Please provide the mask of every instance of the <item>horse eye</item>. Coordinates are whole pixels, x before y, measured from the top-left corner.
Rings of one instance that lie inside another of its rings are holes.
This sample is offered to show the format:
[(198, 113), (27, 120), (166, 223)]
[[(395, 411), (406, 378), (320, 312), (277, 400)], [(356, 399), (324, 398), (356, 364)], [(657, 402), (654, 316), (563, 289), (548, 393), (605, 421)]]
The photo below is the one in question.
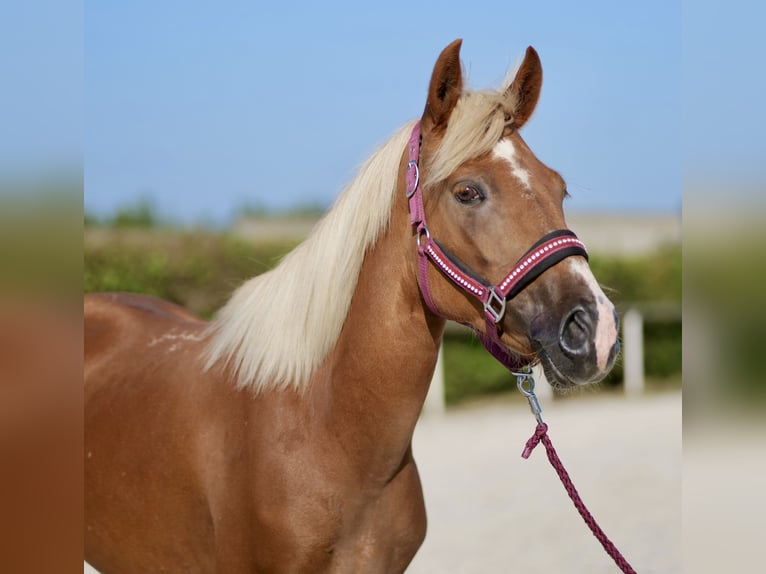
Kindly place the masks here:
[(454, 194), (456, 200), (460, 203), (466, 205), (474, 205), (484, 200), (484, 195), (479, 190), (474, 187), (469, 185), (464, 185)]

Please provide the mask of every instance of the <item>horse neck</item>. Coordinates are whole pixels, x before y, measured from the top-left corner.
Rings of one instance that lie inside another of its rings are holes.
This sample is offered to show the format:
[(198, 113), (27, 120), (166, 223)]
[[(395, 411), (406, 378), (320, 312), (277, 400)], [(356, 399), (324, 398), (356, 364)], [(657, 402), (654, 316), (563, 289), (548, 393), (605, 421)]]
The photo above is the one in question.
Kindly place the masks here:
[(328, 424), (335, 426), (335, 436), (346, 436), (348, 451), (354, 451), (367, 468), (377, 468), (384, 474), (398, 467), (409, 448), (416, 423), (424, 402), (435, 366), (445, 321), (426, 310), (417, 284), (415, 247), (403, 189), (397, 195), (389, 229), (365, 258), (347, 318), (338, 341), (323, 369), (327, 394)]

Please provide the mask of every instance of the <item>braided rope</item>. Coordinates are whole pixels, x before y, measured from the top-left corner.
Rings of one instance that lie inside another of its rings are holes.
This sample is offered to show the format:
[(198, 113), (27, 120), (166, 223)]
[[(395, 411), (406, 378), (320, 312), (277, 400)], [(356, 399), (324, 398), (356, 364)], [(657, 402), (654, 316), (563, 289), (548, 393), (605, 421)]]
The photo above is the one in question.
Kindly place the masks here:
[(586, 507), (557, 454), (547, 433), (548, 428), (545, 423), (539, 423), (534, 434), (526, 443), (522, 456), (525, 460), (529, 457), (532, 451), (540, 442), (544, 444), (549, 461), (556, 471), (568, 494), (583, 519), (605, 550), (624, 574), (637, 574), (600, 527)]

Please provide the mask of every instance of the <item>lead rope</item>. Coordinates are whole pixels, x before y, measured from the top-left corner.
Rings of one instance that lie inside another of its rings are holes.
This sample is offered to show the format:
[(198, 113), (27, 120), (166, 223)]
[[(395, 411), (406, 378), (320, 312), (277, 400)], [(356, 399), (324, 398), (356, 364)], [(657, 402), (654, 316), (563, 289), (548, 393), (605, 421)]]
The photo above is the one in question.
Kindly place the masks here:
[(535, 432), (527, 442), (521, 456), (525, 459), (529, 457), (534, 449), (540, 442), (544, 444), (549, 461), (557, 473), (575, 507), (596, 538), (624, 574), (636, 574), (635, 571), (600, 527), (583, 502), (570, 477), (559, 458), (547, 433), (549, 427), (543, 421), (541, 415), (541, 408), (534, 392), (534, 379), (529, 368), (521, 371), (512, 372), (517, 378), (517, 386), (520, 391), (528, 400), (530, 407), (538, 422)]

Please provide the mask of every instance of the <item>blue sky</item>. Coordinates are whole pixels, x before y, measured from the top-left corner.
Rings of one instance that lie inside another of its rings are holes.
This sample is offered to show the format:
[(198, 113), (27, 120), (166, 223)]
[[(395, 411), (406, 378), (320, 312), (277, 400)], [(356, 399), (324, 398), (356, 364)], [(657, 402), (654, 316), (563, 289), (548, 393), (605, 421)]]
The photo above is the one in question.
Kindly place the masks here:
[(629, 4), (610, 2), (547, 3), (513, 2), (380, 2), (371, 6), (361, 3), (141, 2), (90, 2), (85, 4), (85, 209), (102, 215), (142, 197), (151, 197), (163, 215), (184, 221), (224, 222), (243, 204), (283, 209), (302, 204), (329, 204), (359, 164), (400, 125), (421, 113), (432, 66), (441, 49), (456, 37), (463, 37), (463, 59), (473, 88), (498, 84), (528, 44), (538, 48), (546, 77), (538, 110), (523, 134), (539, 157), (564, 175), (573, 194), (569, 209), (611, 211), (679, 211), (681, 200), (680, 108), (681, 8), (679, 3), (660, 1)]
[(84, 157), (86, 210), (101, 216), (148, 196), (166, 217), (180, 221), (225, 224), (239, 207), (248, 204), (282, 209), (302, 204), (329, 204), (362, 161), (402, 123), (421, 114), (431, 68), (440, 50), (455, 37), (464, 38), (463, 57), (472, 87), (496, 85), (529, 44), (536, 47), (543, 61), (545, 80), (540, 106), (523, 134), (541, 159), (565, 175), (573, 194), (567, 209), (582, 211), (679, 211), (682, 185), (691, 181), (766, 182), (763, 150), (765, 82), (760, 55), (766, 7), (751, 0), (671, 2), (387, 2), (369, 6), (353, 3), (176, 2), (62, 2), (34, 0), (4, 4), (0, 17), (0, 64), (6, 89), (0, 97), (3, 135), (0, 139), (0, 176), (33, 170), (80, 169)]

